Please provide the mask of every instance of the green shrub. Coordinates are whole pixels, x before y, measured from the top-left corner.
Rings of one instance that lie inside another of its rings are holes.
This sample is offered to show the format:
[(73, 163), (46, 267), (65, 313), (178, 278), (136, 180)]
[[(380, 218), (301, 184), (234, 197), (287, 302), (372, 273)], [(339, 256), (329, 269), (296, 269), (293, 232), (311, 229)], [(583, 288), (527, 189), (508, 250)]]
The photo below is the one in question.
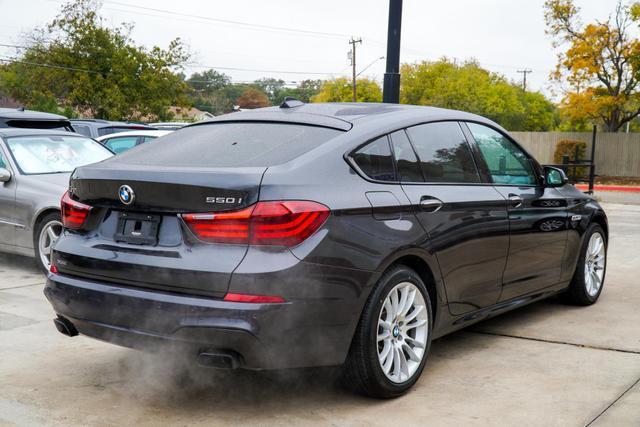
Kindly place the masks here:
[[(570, 161), (574, 161), (576, 156), (576, 147), (578, 154), (578, 159), (583, 162), (586, 157), (586, 151), (587, 147), (586, 142), (570, 140), (562, 140), (557, 143), (554, 154), (554, 163), (558, 164), (562, 164), (563, 155), (568, 155)], [(588, 167), (579, 167), (576, 172), (578, 177), (586, 178), (588, 172)], [(573, 175), (573, 168), (567, 168), (567, 175), (572, 178)]]

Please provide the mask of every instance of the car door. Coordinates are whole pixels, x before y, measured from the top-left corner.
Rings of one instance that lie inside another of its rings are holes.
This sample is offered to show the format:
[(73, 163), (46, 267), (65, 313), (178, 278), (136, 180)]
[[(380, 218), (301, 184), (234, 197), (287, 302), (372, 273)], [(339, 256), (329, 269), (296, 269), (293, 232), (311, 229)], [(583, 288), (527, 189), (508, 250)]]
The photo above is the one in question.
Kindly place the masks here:
[(439, 264), (446, 291), (450, 313), (459, 315), (493, 305), (498, 301), (502, 288), (501, 280), (507, 257), (508, 247), (508, 220), (505, 198), (490, 185), (482, 182), (463, 131), (458, 123), (450, 121), (424, 124), (408, 128), (391, 134), (392, 143), (402, 187), (410, 200), (417, 217), (427, 233)]
[(503, 277), (504, 289), (500, 300), (505, 301), (556, 284), (560, 279), (562, 263), (567, 239), (567, 203), (563, 195), (556, 188), (544, 187), (538, 164), (511, 139), (500, 131), (483, 124), (466, 123), (477, 150), (480, 167), (485, 169), (493, 182), (495, 187), (508, 201), (510, 232), (509, 255)]
[(15, 245), (15, 205), (16, 181), (6, 156), (2, 142), (0, 140), (0, 168), (6, 169), (13, 174), (7, 182), (0, 182), (0, 246), (11, 246)]

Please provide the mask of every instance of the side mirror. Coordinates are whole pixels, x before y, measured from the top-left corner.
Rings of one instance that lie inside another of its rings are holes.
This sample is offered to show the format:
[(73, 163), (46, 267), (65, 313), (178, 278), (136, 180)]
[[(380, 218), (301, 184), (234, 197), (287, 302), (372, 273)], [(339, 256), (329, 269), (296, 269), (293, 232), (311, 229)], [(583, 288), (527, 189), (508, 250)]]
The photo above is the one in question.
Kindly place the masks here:
[(0, 182), (6, 182), (10, 180), (11, 178), (11, 173), (8, 169), (4, 168), (0, 168)]
[(568, 183), (568, 178), (563, 170), (559, 168), (548, 166), (544, 166), (545, 180), (545, 185), (549, 187), (558, 187), (563, 186)]

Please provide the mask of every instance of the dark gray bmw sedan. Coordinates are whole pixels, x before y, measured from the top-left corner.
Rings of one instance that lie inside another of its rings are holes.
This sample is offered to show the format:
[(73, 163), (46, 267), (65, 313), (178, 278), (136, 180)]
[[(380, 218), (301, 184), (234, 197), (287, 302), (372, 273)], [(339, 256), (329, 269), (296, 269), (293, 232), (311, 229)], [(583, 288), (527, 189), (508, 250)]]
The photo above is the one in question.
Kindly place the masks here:
[(582, 305), (594, 304), (603, 290), (608, 232), (606, 215), (594, 199), (570, 186), (562, 170), (541, 166), (496, 123), (473, 114), (427, 107), (379, 104), (304, 104), (290, 99), (281, 106), (227, 115), (183, 128), (173, 134), (135, 148), (113, 159), (75, 169), (61, 207), (65, 230), (55, 246), (45, 293), (57, 314), (56, 328), (69, 336), (83, 334), (120, 345), (153, 350), (172, 348), (205, 365), (227, 368), (274, 369), (344, 364), (345, 383), (358, 391), (376, 397), (398, 397), (417, 381), (426, 363), (432, 340), (481, 320), (559, 293), (569, 302)]

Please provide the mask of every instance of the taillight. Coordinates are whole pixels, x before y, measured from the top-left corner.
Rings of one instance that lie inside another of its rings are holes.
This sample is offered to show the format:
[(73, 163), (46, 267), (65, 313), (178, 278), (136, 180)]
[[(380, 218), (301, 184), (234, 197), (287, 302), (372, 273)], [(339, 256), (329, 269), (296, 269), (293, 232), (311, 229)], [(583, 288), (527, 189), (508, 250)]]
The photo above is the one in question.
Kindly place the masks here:
[(316, 232), (329, 216), (330, 212), (326, 206), (312, 201), (265, 201), (238, 211), (230, 212), (198, 214), (183, 214), (182, 218), (191, 231), (197, 238), (206, 242), (217, 243), (228, 243), (293, 247), (299, 244)]
[(68, 191), (62, 196), (61, 204), (62, 220), (64, 227), (76, 230), (82, 227), (92, 208), (91, 206), (75, 201), (70, 197)]

